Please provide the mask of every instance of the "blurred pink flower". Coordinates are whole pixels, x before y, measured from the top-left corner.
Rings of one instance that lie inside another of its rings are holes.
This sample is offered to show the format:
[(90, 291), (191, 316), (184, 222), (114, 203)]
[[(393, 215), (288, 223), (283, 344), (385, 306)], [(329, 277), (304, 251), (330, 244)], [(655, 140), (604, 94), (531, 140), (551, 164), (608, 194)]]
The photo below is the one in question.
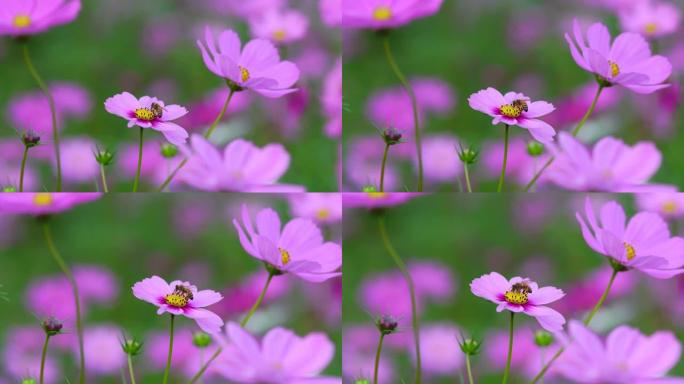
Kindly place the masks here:
[[(222, 291), (225, 299), (216, 305), (215, 310), (220, 316), (225, 317), (233, 316), (246, 313), (254, 304), (263, 290), (268, 274), (264, 269), (246, 276), (241, 282)], [(287, 294), (291, 289), (291, 282), (288, 276), (283, 276), (280, 278), (272, 280), (266, 293), (261, 306), (262, 307), (276, 301)]]
[(261, 14), (272, 9), (276, 9), (280, 8), (286, 4), (286, 0), (252, 0), (248, 1), (236, 0), (211, 0), (214, 4), (213, 8), (217, 11), (223, 12), (227, 11), (229, 13), (242, 18), (247, 19)]
[(362, 208), (373, 209), (386, 208), (400, 205), (415, 197), (424, 195), (421, 193), (395, 192), (390, 193), (380, 192), (346, 192), (342, 194), (343, 202), (343, 207), (348, 208)]
[(595, 74), (601, 82), (611, 85), (621, 85), (637, 93), (647, 94), (669, 86), (669, 84), (662, 84), (671, 74), (672, 66), (666, 57), (658, 55), (652, 55), (649, 45), (643, 37), (636, 33), (628, 32), (620, 34), (611, 45), (611, 36), (606, 26), (600, 23), (596, 23), (590, 26), (587, 32), (588, 46), (586, 44), (578, 21), (574, 20), (573, 29), (574, 41), (567, 32), (564, 37), (569, 45), (572, 56), (576, 63), (583, 69)]
[[(116, 375), (126, 365), (126, 356), (121, 349), (121, 332), (120, 328), (114, 325), (101, 325), (84, 329), (84, 352), (87, 357), (86, 362), (86, 368), (89, 375), (98, 376)], [(74, 345), (73, 352), (76, 357), (78, 356), (78, 346)]]
[[(41, 348), (44, 342), (45, 336), (44, 332), (37, 326), (32, 327), (8, 328), (5, 341), (3, 364), (6, 369), (8, 374), (14, 379), (19, 380), (28, 377), (39, 378), (41, 357), (40, 356)], [(63, 381), (59, 362), (55, 357), (53, 351), (48, 351), (45, 362), (45, 384), (57, 384)]]
[(666, 218), (680, 218), (684, 216), (684, 193), (679, 193), (672, 191), (673, 192), (651, 193), (636, 194), (636, 203), (640, 210), (654, 212)]
[(220, 355), (215, 364), (215, 368), (223, 377), (238, 383), (256, 383), (269, 382), (286, 383), (341, 384), (341, 379), (321, 377), (321, 372), (331, 363), (335, 353), (335, 347), (331, 340), (323, 333), (311, 333), (303, 337), (297, 336), (293, 331), (279, 327), (272, 329), (259, 341), (235, 323), (227, 323), (227, 339), (223, 341), (224, 345), (224, 352)]
[[(0, 188), (12, 186), (18, 190), (20, 179), (20, 171), (21, 173), (20, 161), (5, 162), (0, 160), (0, 175), (2, 175), (0, 179)], [(39, 176), (35, 169), (31, 165), (31, 160), (29, 159), (24, 171), (24, 192), (39, 190)], [(0, 212), (2, 212), (2, 208), (0, 208)]]
[(542, 327), (550, 332), (560, 332), (565, 322), (564, 317), (558, 312), (545, 305), (561, 299), (565, 294), (562, 290), (551, 286), (538, 288), (537, 283), (526, 278), (516, 277), (508, 280), (495, 271), (473, 280), (470, 285), (473, 294), (497, 304), (497, 313), (505, 309), (515, 313), (521, 312), (533, 317), (537, 320)]
[[(93, 183), (99, 175), (99, 165), (95, 158), (96, 149), (97, 145), (95, 141), (87, 137), (71, 137), (61, 141), (60, 145), (61, 151), (63, 177), (66, 182), (78, 184)], [(53, 168), (56, 169), (56, 165), (53, 160)]]
[[(435, 135), (425, 137), (422, 143), (423, 151), (423, 160), (424, 174), (426, 181), (436, 183), (453, 183), (457, 177), (463, 173), (463, 167), (458, 155), (458, 148), (459, 142), (457, 138), (447, 134)], [(417, 158), (413, 163), (417, 168)]]
[[(170, 143), (177, 145), (185, 143), (188, 137), (188, 133), (180, 126), (171, 122), (187, 114), (187, 109), (179, 105), (165, 105), (164, 102), (154, 97), (144, 96), (139, 99), (127, 92), (123, 92), (107, 99), (105, 102), (105, 109), (110, 113), (128, 120), (128, 129), (136, 125), (142, 128), (149, 128), (161, 132)], [(161, 108), (161, 112), (157, 111), (156, 108)]]
[[(570, 94), (562, 98), (555, 104), (557, 108), (553, 114), (549, 115), (547, 120), (551, 125), (560, 127), (577, 124), (582, 118), (589, 108), (596, 93), (597, 86), (594, 81), (578, 88)], [(622, 99), (622, 94), (619, 89), (611, 88), (606, 88), (603, 91), (596, 105), (592, 116), (595, 116), (615, 106)]]
[[(356, 191), (369, 186), (373, 186), (377, 188), (379, 181), (381, 162), (384, 145), (383, 141), (376, 135), (354, 138), (349, 142), (346, 156), (344, 156), (345, 163), (344, 170), (346, 173), (346, 180), (351, 183), (352, 191)], [(385, 170), (385, 190), (395, 190), (400, 188), (400, 176), (394, 164), (395, 159), (404, 155), (401, 145), (397, 145), (389, 155)]]
[(438, 12), (442, 4), (443, 0), (368, 0), (364, 1), (352, 0), (342, 0), (342, 26), (349, 28), (362, 28), (383, 29), (400, 27), (416, 19), (430, 16)]
[[(212, 342), (212, 344), (202, 350), (195, 346), (193, 342), (193, 331), (188, 328), (181, 328), (174, 333), (174, 348), (172, 352), (172, 366), (176, 369), (180, 370), (185, 377), (190, 378), (196, 374), (201, 367), (216, 350), (218, 348), (215, 338)], [(149, 368), (156, 370), (163, 370), (167, 362), (169, 339), (168, 332), (156, 332), (146, 336), (144, 343), (144, 349), (145, 361), (149, 363)], [(202, 377), (208, 379), (216, 376), (216, 371), (215, 367), (212, 363)]]
[(639, 212), (626, 223), (625, 211), (616, 201), (609, 201), (601, 206), (598, 222), (593, 208), (591, 199), (587, 197), (585, 201), (585, 211), (586, 221), (578, 211), (576, 217), (580, 225), (583, 237), (589, 247), (598, 253), (607, 257), (615, 263), (627, 269), (636, 269), (654, 278), (665, 279), (684, 273), (684, 237), (671, 237), (667, 223), (657, 214), (650, 212)]
[(104, 267), (96, 265), (78, 265), (73, 267), (73, 274), (78, 286), (80, 290), (79, 294), (82, 301), (87, 302), (95, 302), (100, 304), (111, 303), (118, 297), (119, 291), (119, 285), (114, 273), (108, 269)]
[(0, 213), (13, 214), (46, 215), (59, 213), (70, 209), (75, 206), (95, 200), (101, 197), (101, 193), (0, 193)]
[[(369, 325), (358, 326), (346, 325), (343, 329), (342, 354), (342, 367), (343, 375), (351, 382), (360, 379), (372, 380), (374, 368), (375, 349), (377, 348), (378, 330)], [(395, 373), (397, 370), (391, 358), (385, 353), (380, 358), (378, 370), (378, 384), (395, 384)], [(392, 338), (386, 338), (389, 342)]]
[[(568, 314), (574, 314), (591, 310), (596, 304), (604, 292), (613, 272), (612, 268), (607, 267), (603, 267), (591, 272), (585, 277), (571, 283), (567, 291), (566, 296), (563, 301), (558, 304), (557, 309), (562, 312)], [(607, 305), (615, 300), (626, 296), (632, 293), (638, 281), (638, 276), (631, 274), (623, 274), (617, 274), (605, 302)]]
[[(527, 143), (523, 138), (515, 137), (509, 140), (509, 146), (507, 164), (507, 178), (514, 180), (519, 184), (524, 185), (529, 182), (532, 178), (542, 167), (550, 157), (547, 152), (537, 157), (530, 155), (527, 149)], [(499, 140), (494, 141), (489, 141), (484, 144), (481, 153), (481, 163), (487, 176), (492, 178), (499, 177), (503, 158), (504, 147), (504, 143)], [(536, 184), (538, 186), (545, 184), (547, 177), (543, 172)]]
[[(431, 324), (423, 325), (420, 331), (422, 366), (427, 376), (448, 376), (455, 377), (464, 365), (464, 355), (458, 347), (458, 338), (460, 331), (458, 327), (448, 323)], [(410, 348), (414, 360), (415, 362), (415, 348)]]
[[(526, 378), (531, 379), (542, 369), (542, 360), (548, 362), (555, 353), (559, 347), (556, 342), (543, 350), (534, 343), (534, 333), (532, 329), (527, 327), (523, 327), (514, 330), (514, 340), (511, 366), (513, 371), (522, 372)], [(509, 336), (507, 331), (497, 331), (486, 337), (483, 351), (491, 367), (499, 371), (503, 371), (505, 367), (507, 359), (508, 340)], [(543, 377), (548, 380), (557, 376), (557, 370), (554, 363)]]
[(157, 314), (160, 315), (167, 312), (173, 315), (181, 315), (195, 320), (202, 330), (210, 334), (215, 334), (219, 332), (224, 323), (218, 315), (204, 308), (218, 302), (223, 298), (221, 294), (212, 290), (206, 290), (198, 291), (196, 287), (188, 282), (176, 280), (169, 284), (163, 279), (156, 275), (136, 283), (132, 288), (133, 293), (135, 297), (159, 307)]
[(642, 0), (637, 2), (633, 7), (625, 7), (618, 13), (621, 26), (624, 31), (638, 33), (647, 37), (660, 37), (671, 34), (677, 31), (681, 18), (681, 12), (678, 6), (672, 4), (659, 1), (649, 0)]
[(243, 204), (242, 211), (242, 224), (237, 219), (233, 219), (233, 223), (238, 233), (241, 245), (246, 252), (253, 257), (266, 263), (280, 273), (289, 273), (310, 282), (321, 282), (341, 275), (340, 269), (342, 264), (342, 250), (340, 245), (332, 242), (325, 242), (319, 228), (310, 219), (298, 218), (292, 219), (281, 230), (281, 223), (278, 214), (270, 208), (262, 209), (256, 216), (256, 232), (253, 226), (247, 206)]
[(338, 57), (332, 70), (325, 76), (323, 88), (321, 95), (321, 100), (324, 114), (328, 119), (324, 129), (326, 135), (333, 138), (339, 138), (342, 134), (342, 110), (343, 106), (342, 63), (342, 59)]
[(337, 193), (305, 193), (301, 194), (293, 194), (289, 195), (290, 208), (293, 216), (314, 220), (320, 223), (334, 223), (342, 220), (342, 205), (341, 194)]
[(34, 35), (45, 31), (53, 27), (69, 23), (76, 18), (81, 8), (81, 0), (58, 0), (46, 1), (24, 0), (13, 0), (10, 2), (6, 2), (3, 7), (3, 11), (0, 15), (0, 35), (21, 36)]
[(341, 25), (342, 21), (342, 0), (319, 0), (319, 11), (321, 18), (325, 25), (332, 27), (337, 27)]
[[(204, 128), (210, 126), (218, 116), (228, 96), (229, 90), (224, 87), (210, 92), (204, 98), (191, 104), (189, 108), (189, 113), (180, 119), (180, 124), (191, 130)], [(251, 102), (250, 94), (245, 93), (233, 94), (229, 107), (224, 115), (224, 120), (229, 119), (247, 109)]]
[(338, 277), (328, 280), (321, 284), (316, 284), (316, 288), (312, 285), (315, 283), (304, 283), (303, 292), (308, 299), (307, 303), (311, 303), (311, 309), (316, 314), (317, 318), (322, 318), (329, 327), (338, 328), (342, 320), (342, 278)]
[(298, 80), (300, 75), (299, 70), (291, 61), (281, 61), (277, 50), (270, 41), (263, 39), (256, 39), (249, 41), (242, 50), (238, 34), (231, 30), (223, 30), (218, 38), (218, 47), (211, 31), (207, 26), (205, 33), (205, 42), (197, 41), (205, 64), (210, 71), (219, 76), (228, 79), (236, 89), (250, 89), (266, 97), (273, 98), (279, 97), (296, 91), (296, 88), (291, 88)]
[(306, 15), (296, 10), (271, 8), (262, 14), (249, 18), (249, 24), (252, 35), (256, 38), (261, 38), (270, 40), (278, 44), (289, 44), (300, 40), (305, 37), (309, 26), (309, 22)]

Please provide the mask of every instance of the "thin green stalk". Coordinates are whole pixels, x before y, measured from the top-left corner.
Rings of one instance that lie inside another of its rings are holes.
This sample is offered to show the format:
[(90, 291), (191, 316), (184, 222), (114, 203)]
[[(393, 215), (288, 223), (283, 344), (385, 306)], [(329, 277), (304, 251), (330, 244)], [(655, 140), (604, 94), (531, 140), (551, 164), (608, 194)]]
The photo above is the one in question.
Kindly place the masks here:
[(44, 383), (44, 369), (46, 358), (50, 336), (50, 335), (46, 333), (45, 341), (42, 350), (41, 357), (40, 370), (39, 383), (42, 384)]
[(505, 123), (504, 149), (503, 161), (500, 178), (498, 183), (497, 192), (502, 192), (504, 183), (507, 165), (507, 161), (509, 142), (509, 125)]
[(105, 193), (107, 193), (109, 192), (105, 172), (104, 165), (100, 164), (100, 171), (101, 179), (103, 187)]
[(19, 188), (19, 192), (23, 192), (24, 177), (26, 164), (28, 155), (29, 147), (28, 145), (25, 145), (22, 157), (20, 172)]
[(380, 362), (381, 352), (385, 335), (383, 332), (380, 332), (380, 338), (379, 340), (375, 358), (374, 365), (374, 369), (373, 384), (377, 384), (378, 382), (379, 360)]
[(383, 154), (383, 157), (381, 165), (380, 182), (380, 187), (379, 185), (380, 192), (384, 192), (384, 180), (386, 164), (387, 159), (390, 146), (390, 144), (386, 143)]
[(62, 189), (62, 174), (61, 157), (59, 137), (57, 122), (55, 101), (49, 89), (35, 68), (30, 57), (27, 41), (23, 40), (22, 43), (23, 57), (26, 65), (30, 73), (48, 100), (51, 116), (53, 141), (56, 163), (57, 182), (56, 191), (61, 193)]
[[(605, 86), (599, 84), (599, 87), (592, 102), (592, 103), (587, 111), (576, 127), (573, 129), (572, 134), (575, 138), (579, 133), (581, 129), (588, 119), (593, 113), (594, 111), (600, 96)], [(526, 186), (524, 190), (525, 192), (529, 191), (532, 186), (536, 183), (544, 171), (552, 164), (555, 159), (552, 155), (544, 165), (534, 176)]]
[(391, 243), (387, 232), (384, 215), (378, 216), (379, 229), (384, 245), (386, 249), (401, 272), (408, 285), (410, 295), (411, 307), (411, 312), (413, 327), (413, 335), (416, 357), (416, 364), (415, 383), (420, 384), (422, 381), (422, 364), (420, 348), (420, 333), (419, 320), (417, 312), (417, 308), (415, 290), (413, 280), (405, 264)]
[(167, 384), (170, 371), (173, 353), (174, 330), (174, 325), (175, 315), (171, 314), (170, 328), (169, 335), (169, 346), (168, 351), (167, 362), (163, 378), (163, 384)]
[(67, 264), (61, 256), (54, 243), (50, 227), (46, 219), (44, 219), (42, 224), (44, 236), (51, 255), (58, 265), (67, 279), (72, 288), (75, 302), (76, 316), (76, 324), (79, 349), (79, 362), (80, 366), (79, 375), (79, 384), (85, 384), (85, 358), (83, 336), (83, 327), (81, 315), (81, 310), (78, 287), (71, 271)]
[(417, 156), (418, 160), (418, 185), (417, 192), (423, 192), (423, 160), (422, 155), (421, 132), (420, 123), (417, 100), (414, 90), (398, 66), (395, 60), (390, 46), (389, 37), (385, 34), (383, 42), (385, 52), (387, 60), (392, 70), (406, 91), (410, 99), (412, 107), (414, 124), (414, 132)]
[(469, 173), (468, 164), (466, 163), (464, 163), (464, 172), (467, 190), (468, 193), (472, 193), (472, 191)]
[(132, 360), (132, 356), (129, 354), (127, 354), (128, 366), (129, 373), (131, 381), (131, 384), (136, 384), (135, 376), (134, 374)]
[(474, 384), (470, 359), (470, 355), (468, 354), (466, 354), (466, 368), (469, 381), (469, 384)]
[(144, 128), (140, 127), (139, 130), (139, 146), (138, 161), (136, 173), (134, 181), (133, 190), (133, 192), (137, 192), (141, 173), (143, 154), (143, 142)]
[(509, 377), (512, 358), (513, 349), (513, 345), (514, 333), (513, 335), (514, 327), (514, 320), (515, 312), (510, 312), (509, 340), (507, 360), (503, 378), (502, 380), (502, 384), (506, 384), (508, 381), (508, 377)]
[[(236, 91), (233, 89), (231, 89), (227, 98), (220, 112), (214, 121), (204, 135), (204, 138), (209, 139), (211, 135), (223, 117), (233, 96)], [(171, 182), (175, 177), (180, 170), (187, 164), (189, 158), (184, 158), (174, 170), (169, 175), (158, 189), (158, 192), (162, 192)]]

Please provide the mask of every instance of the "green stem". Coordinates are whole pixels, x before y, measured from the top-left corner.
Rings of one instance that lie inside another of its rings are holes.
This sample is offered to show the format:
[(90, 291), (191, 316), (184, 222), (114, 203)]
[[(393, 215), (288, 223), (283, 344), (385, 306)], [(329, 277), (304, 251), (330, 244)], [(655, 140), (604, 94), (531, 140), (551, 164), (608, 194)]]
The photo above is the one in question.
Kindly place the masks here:
[(507, 165), (507, 161), (509, 142), (509, 125), (505, 123), (504, 149), (503, 161), (500, 178), (498, 183), (497, 192), (502, 192), (504, 183)]
[(104, 165), (100, 164), (100, 171), (101, 179), (103, 186), (104, 192), (107, 193), (109, 192), (106, 177), (104, 167)]
[(26, 164), (28, 155), (29, 147), (28, 145), (25, 145), (22, 157), (20, 172), (19, 188), (19, 192), (23, 192), (24, 179), (25, 169)]
[(380, 362), (381, 352), (385, 335), (383, 332), (380, 332), (380, 338), (379, 340), (375, 358), (374, 365), (374, 369), (373, 384), (377, 384), (378, 382), (379, 360)]
[(132, 360), (132, 356), (129, 354), (127, 354), (128, 359), (128, 368), (131, 381), (131, 384), (136, 384), (135, 376), (134, 374)]
[(420, 347), (420, 331), (415, 292), (413, 280), (404, 262), (391, 244), (387, 231), (384, 217), (382, 214), (378, 219), (380, 233), (385, 247), (388, 252), (406, 280), (409, 289), (411, 305), (411, 312), (413, 328), (413, 334), (416, 356), (416, 366), (415, 383), (420, 384), (422, 381), (422, 365)]
[(54, 243), (50, 227), (46, 219), (43, 219), (43, 224), (42, 222), (44, 236), (50, 253), (62, 271), (71, 286), (73, 292), (76, 312), (76, 325), (78, 338), (79, 352), (80, 355), (79, 360), (80, 367), (79, 374), (79, 384), (85, 384), (85, 358), (83, 336), (83, 327), (81, 315), (81, 310), (78, 287), (71, 271), (67, 264), (61, 256)]
[(140, 127), (139, 130), (139, 146), (138, 161), (136, 173), (134, 181), (133, 190), (133, 192), (137, 192), (139, 183), (142, 165), (143, 153), (143, 140), (144, 128)]
[[(584, 325), (588, 326), (594, 316), (599, 310), (602, 306), (608, 296), (613, 284), (616, 277), (619, 272), (619, 269), (613, 267), (613, 272), (609, 281), (602, 295), (597, 303), (584, 321)], [(565, 350), (565, 347), (561, 347), (551, 359), (545, 364), (541, 370), (533, 379), (529, 384), (534, 384), (538, 382), (543, 379), (543, 377), (550, 368), (553, 363), (560, 357)]]
[(62, 175), (61, 158), (59, 136), (57, 122), (55, 101), (49, 89), (41, 77), (38, 73), (31, 60), (27, 43), (24, 40), (22, 43), (23, 57), (26, 65), (30, 73), (48, 100), (51, 116), (53, 141), (56, 163), (57, 181), (56, 192), (62, 192)]
[[(222, 120), (224, 115), (233, 96), (236, 91), (233, 89), (231, 89), (227, 98), (220, 112), (208, 130), (205, 132), (204, 137), (208, 140), (220, 121)], [(185, 158), (179, 164), (164, 181), (160, 187), (158, 188), (158, 192), (162, 192), (171, 182), (175, 177), (180, 170), (187, 164), (189, 158)]]
[(466, 368), (469, 381), (469, 384), (474, 384), (470, 359), (470, 355), (468, 354), (466, 354)]
[(507, 360), (503, 378), (502, 384), (506, 384), (508, 382), (508, 378), (510, 373), (510, 368), (512, 359), (513, 347), (513, 340), (514, 336), (513, 332), (514, 328), (514, 320), (515, 312), (510, 312), (509, 340)]
[[(579, 133), (581, 129), (588, 119), (593, 113), (594, 111), (600, 96), (605, 86), (599, 85), (598, 89), (592, 102), (589, 108), (583, 117), (578, 124), (573, 130), (572, 133), (573, 137), (576, 137)], [(527, 184), (524, 190), (525, 192), (529, 191), (532, 186), (536, 183), (544, 171), (552, 164), (556, 157), (551, 157), (544, 165), (534, 176), (531, 181)]]
[(472, 191), (469, 173), (468, 164), (466, 163), (464, 163), (464, 172), (467, 190), (468, 193), (472, 193)]
[(46, 358), (48, 348), (48, 344), (50, 337), (50, 335), (46, 333), (45, 341), (42, 350), (41, 357), (40, 370), (39, 383), (42, 384), (44, 383), (44, 369)]
[(380, 187), (379, 185), (380, 192), (384, 192), (384, 180), (386, 164), (387, 159), (390, 146), (390, 144), (386, 144), (384, 149), (382, 162), (381, 164), (380, 183)]
[(388, 36), (386, 34), (383, 41), (384, 48), (387, 60), (392, 70), (406, 91), (410, 99), (413, 113), (415, 142), (418, 161), (418, 185), (417, 192), (423, 192), (423, 162), (422, 153), (421, 134), (420, 123), (417, 99), (414, 91), (411, 85), (407, 80), (397, 64), (392, 53)]
[(174, 330), (174, 325), (175, 315), (171, 314), (170, 330), (169, 335), (169, 346), (168, 351), (167, 362), (163, 378), (163, 384), (167, 384), (170, 371), (173, 353)]

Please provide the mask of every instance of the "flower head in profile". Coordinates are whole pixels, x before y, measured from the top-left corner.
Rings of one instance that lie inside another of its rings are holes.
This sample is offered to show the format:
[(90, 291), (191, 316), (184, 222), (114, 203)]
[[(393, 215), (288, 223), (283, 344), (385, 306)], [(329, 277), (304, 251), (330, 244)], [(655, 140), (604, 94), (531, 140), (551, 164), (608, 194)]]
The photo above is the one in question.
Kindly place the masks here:
[(261, 148), (246, 140), (237, 139), (228, 144), (222, 153), (201, 135), (192, 135), (190, 147), (180, 147), (189, 159), (187, 165), (179, 175), (179, 179), (189, 185), (204, 191), (233, 191), (256, 192), (303, 192), (304, 188), (296, 185), (278, 184), (277, 182), (288, 169), (290, 162), (290, 155), (281, 144), (269, 144)]
[(266, 39), (270, 40), (277, 44), (286, 44), (298, 41), (305, 37), (309, 24), (307, 17), (299, 11), (286, 9), (277, 9), (273, 8), (258, 16), (253, 17), (249, 21), (250, 28), (254, 37)]
[(471, 291), (474, 295), (488, 300), (498, 305), (497, 312), (501, 312), (505, 309), (517, 313), (521, 312), (536, 318), (540, 325), (545, 329), (551, 332), (561, 331), (565, 321), (564, 317), (558, 312), (544, 305), (560, 300), (566, 293), (555, 287), (549, 286), (540, 288), (537, 283), (526, 278), (516, 277), (508, 280), (496, 271), (473, 280), (470, 285)]
[(281, 223), (278, 214), (270, 208), (262, 209), (256, 216), (256, 229), (254, 226), (246, 205), (242, 206), (242, 224), (235, 218), (233, 223), (238, 233), (241, 245), (248, 254), (266, 263), (272, 274), (289, 273), (311, 282), (321, 282), (341, 275), (339, 269), (342, 264), (342, 250), (340, 245), (332, 242), (324, 242), (321, 231), (312, 220), (301, 218), (296, 218), (290, 221), (281, 230)]
[(587, 41), (586, 43), (578, 21), (575, 19), (573, 29), (573, 39), (566, 33), (565, 38), (569, 45), (572, 57), (581, 68), (595, 74), (600, 84), (606, 86), (621, 85), (637, 93), (644, 94), (651, 93), (669, 86), (663, 83), (670, 75), (672, 71), (672, 66), (668, 59), (659, 55), (653, 55), (647, 42), (640, 34), (631, 32), (622, 33), (611, 43), (611, 36), (606, 26), (600, 23), (592, 24), (587, 31)]
[(342, 0), (342, 26), (348, 28), (361, 28), (384, 29), (400, 27), (416, 19), (430, 16), (438, 12), (444, 0)]
[(471, 108), (493, 117), (492, 124), (495, 125), (501, 123), (511, 126), (516, 125), (528, 130), (534, 139), (540, 142), (545, 143), (551, 142), (556, 133), (553, 127), (539, 118), (554, 111), (555, 107), (550, 103), (543, 101), (536, 101), (532, 102), (530, 98), (521, 93), (513, 92), (509, 92), (503, 95), (496, 89), (490, 87), (471, 95), (468, 100), (469, 104)]
[(0, 214), (4, 213), (13, 214), (46, 215), (54, 214), (69, 210), (75, 206), (98, 199), (102, 195), (99, 193), (0, 193)]
[(80, 11), (81, 7), (81, 0), (53, 0), (49, 1), (29, 0), (12, 0), (3, 2), (0, 17), (0, 35), (21, 36), (33, 35), (46, 31), (52, 27), (69, 23), (75, 19)]
[(652, 212), (639, 212), (627, 222), (624, 210), (617, 202), (613, 201), (604, 204), (600, 209), (599, 216), (595, 215), (591, 200), (587, 198), (585, 202), (585, 218), (578, 211), (576, 215), (585, 241), (594, 251), (609, 258), (614, 268), (627, 269), (636, 269), (650, 276), (660, 279), (670, 278), (684, 272), (684, 237), (671, 237), (667, 223), (657, 214)]
[(221, 294), (212, 290), (204, 290), (198, 291), (197, 287), (189, 283), (177, 280), (168, 283), (160, 277), (155, 275), (134, 284), (132, 290), (135, 297), (157, 306), (159, 315), (167, 312), (173, 315), (184, 316), (195, 320), (202, 330), (210, 334), (217, 334), (224, 323), (218, 315), (204, 308), (218, 302), (223, 298)]
[(105, 109), (110, 113), (121, 117), (128, 120), (128, 127), (138, 126), (142, 128), (149, 128), (161, 132), (168, 141), (176, 146), (185, 143), (188, 137), (188, 133), (180, 126), (171, 122), (187, 114), (187, 109), (178, 105), (165, 105), (164, 102), (154, 97), (144, 96), (139, 99), (127, 92), (123, 92), (107, 99), (105, 102)]
[(217, 372), (232, 382), (241, 383), (289, 383), (338, 384), (342, 381), (338, 378), (320, 376), (322, 371), (329, 365), (335, 355), (335, 347), (331, 340), (323, 333), (314, 332), (302, 337), (297, 335), (293, 331), (279, 327), (269, 330), (260, 342), (237, 324), (230, 322), (226, 326), (227, 340), (220, 338), (219, 342), (224, 343), (224, 351), (213, 366)]
[(640, 209), (657, 213), (666, 218), (681, 218), (684, 214), (684, 194), (674, 191), (636, 194), (636, 200), (637, 204)]
[(577, 321), (573, 320), (569, 324), (569, 334), (572, 342), (566, 346), (566, 350), (556, 363), (556, 371), (566, 378), (578, 383), (621, 383), (628, 384), (680, 383), (684, 382), (684, 378), (678, 377), (668, 377), (667, 374), (679, 361), (681, 353), (681, 343), (671, 331), (658, 331), (649, 336), (643, 334), (637, 329), (623, 325), (610, 332), (604, 341), (596, 334)]
[(278, 51), (270, 41), (265, 39), (255, 39), (248, 42), (242, 50), (240, 38), (233, 30), (222, 30), (217, 42), (208, 26), (206, 30), (204, 43), (198, 40), (197, 43), (200, 50), (205, 64), (210, 71), (219, 76), (227, 79), (232, 89), (237, 90), (250, 89), (266, 97), (275, 98), (297, 91), (297, 88), (290, 88), (299, 80), (300, 72), (294, 63), (287, 61), (281, 61)]
[(638, 33), (648, 37), (662, 37), (676, 32), (679, 26), (681, 18), (681, 11), (676, 5), (659, 1), (647, 0), (640, 0), (630, 7), (623, 7), (619, 13), (620, 24), (625, 31)]
[(341, 194), (335, 193), (304, 193), (300, 194), (290, 194), (289, 199), (290, 205), (293, 216), (308, 218), (320, 223), (334, 223), (342, 220), (342, 203)]

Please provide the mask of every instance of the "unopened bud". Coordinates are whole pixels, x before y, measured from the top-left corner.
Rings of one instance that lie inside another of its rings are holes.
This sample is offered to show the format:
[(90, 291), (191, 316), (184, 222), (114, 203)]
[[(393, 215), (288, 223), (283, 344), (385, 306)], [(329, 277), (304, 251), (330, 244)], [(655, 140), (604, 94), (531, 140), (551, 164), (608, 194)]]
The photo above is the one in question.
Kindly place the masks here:
[(60, 321), (53, 317), (48, 317), (41, 324), (43, 329), (48, 336), (52, 336), (56, 335), (60, 333), (63, 327), (63, 325)]
[(102, 165), (106, 166), (110, 165), (113, 161), (115, 156), (114, 153), (106, 149), (99, 150), (99, 148), (95, 153), (95, 157), (97, 162)]
[(546, 347), (550, 345), (554, 342), (554, 338), (553, 335), (545, 331), (537, 331), (534, 335), (534, 341), (536, 345), (542, 347)]
[(391, 127), (385, 129), (382, 133), (383, 140), (384, 140), (387, 145), (393, 145), (397, 144), (401, 142), (402, 134), (395, 129)]
[(527, 144), (527, 151), (530, 156), (535, 156), (533, 157), (539, 156), (543, 154), (545, 149), (543, 144), (540, 143), (535, 141), (532, 141)]
[(34, 147), (38, 145), (40, 141), (40, 136), (39, 136), (33, 132), (28, 131), (30, 132), (23, 133), (21, 137), (23, 143), (26, 147), (30, 148)]
[(467, 355), (468, 355), (472, 356), (477, 354), (482, 344), (480, 341), (472, 339), (465, 339), (459, 344), (462, 351)]
[(143, 344), (137, 340), (136, 339), (132, 339), (130, 340), (124, 340), (121, 344), (123, 350), (127, 355), (134, 356), (138, 355), (141, 351)]
[(207, 347), (211, 344), (212, 340), (211, 336), (209, 334), (202, 332), (196, 332), (194, 333), (193, 334), (193, 343), (196, 347), (201, 348)]
[(387, 335), (396, 332), (398, 326), (398, 322), (396, 318), (392, 316), (388, 315), (382, 315), (376, 319), (375, 323), (377, 328), (383, 335)]
[(172, 158), (176, 156), (178, 152), (178, 148), (175, 145), (167, 143), (163, 143), (161, 147), (161, 153), (164, 158)]

